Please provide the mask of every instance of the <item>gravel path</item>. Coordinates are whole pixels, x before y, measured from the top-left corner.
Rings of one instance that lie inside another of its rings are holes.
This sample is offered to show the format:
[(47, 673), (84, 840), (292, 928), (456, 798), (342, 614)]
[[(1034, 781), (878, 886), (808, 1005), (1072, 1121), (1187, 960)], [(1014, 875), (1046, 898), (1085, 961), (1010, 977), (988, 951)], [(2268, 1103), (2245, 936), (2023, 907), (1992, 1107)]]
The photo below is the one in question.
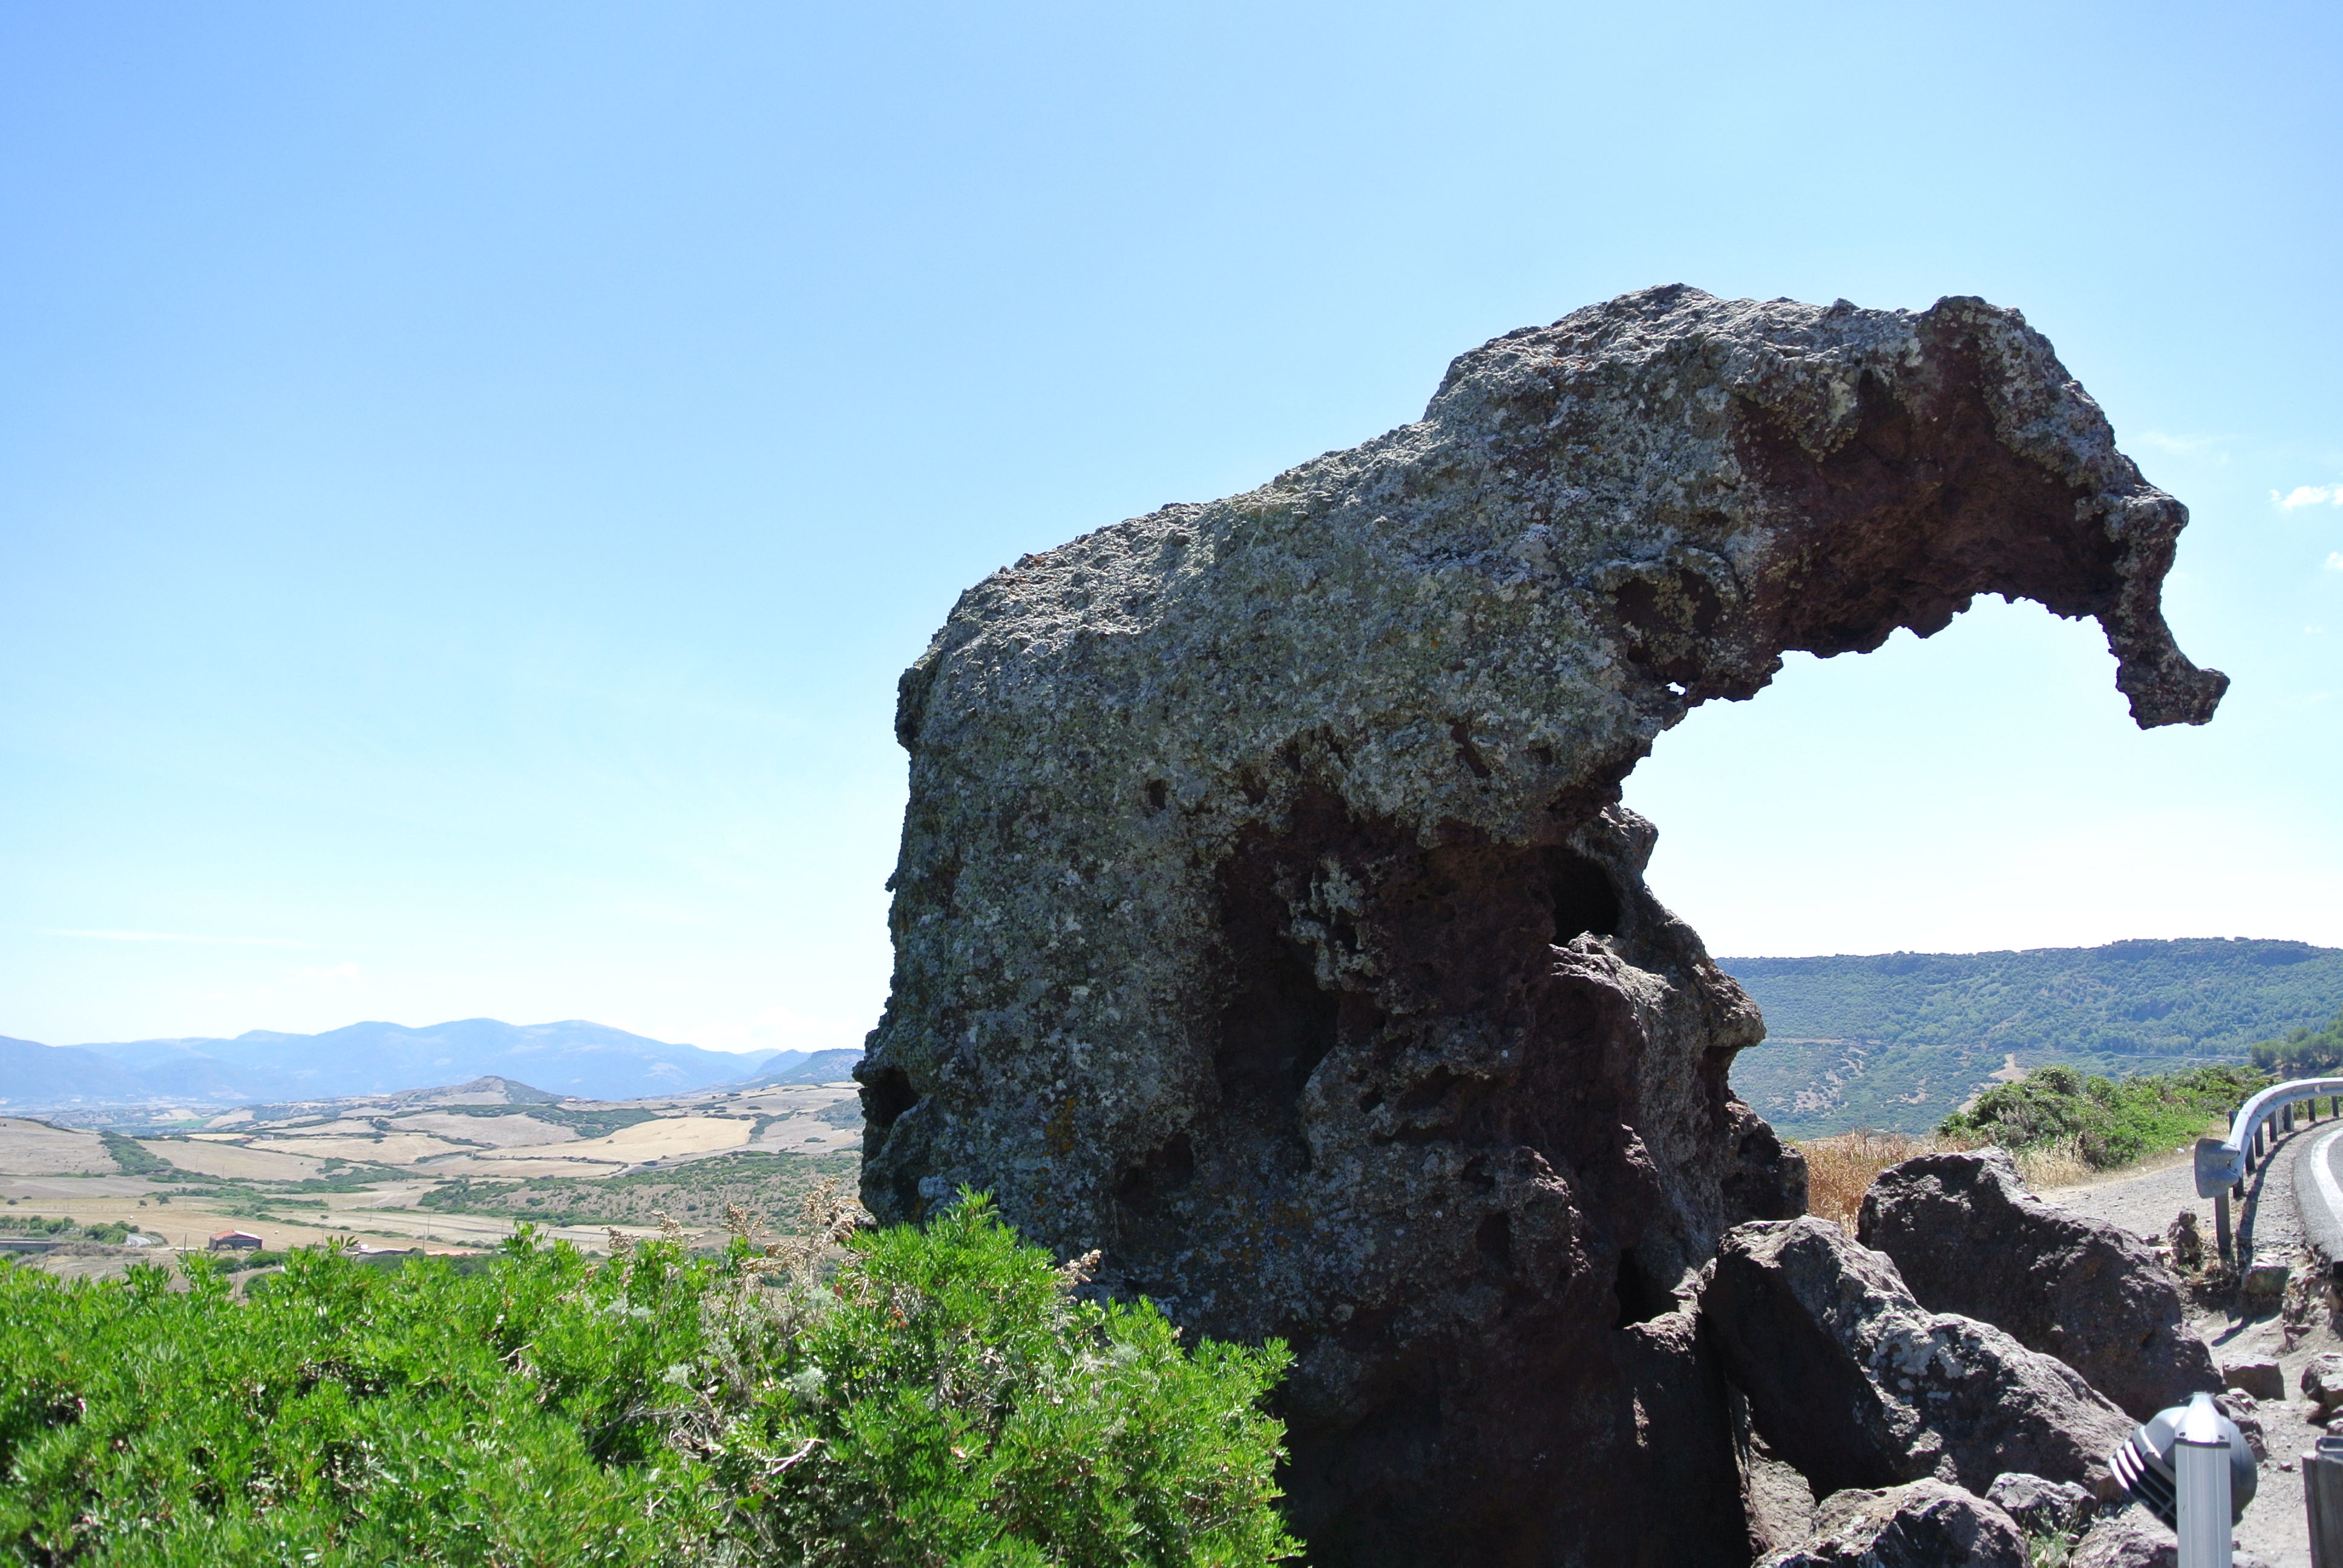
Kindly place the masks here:
[[(2258, 1405), (2268, 1449), (2256, 1497), (2236, 1533), (2239, 1546), (2279, 1568), (2312, 1568), (2298, 1462), (2320, 1432), (2302, 1420), (2307, 1405), (2291, 1398)], [(2175, 1215), (2185, 1208), (2196, 1211), (2208, 1243), (2212, 1237), (2212, 1201), (2196, 1197), (2191, 1158), (2174, 1153), (2107, 1180), (2041, 1192), (2050, 1201), (2101, 1217), (2151, 1240), (2159, 1240)], [(2284, 1138), (2247, 1184), (2248, 1201), (2236, 1214), (2239, 1243), (2256, 1261), (2282, 1263), (2298, 1270), (2325, 1265), (2306, 1249), (2305, 1229), (2296, 1198), (2296, 1166), (2334, 1130), (2330, 1121), (2302, 1124)], [(2290, 1348), (2275, 1309), (2250, 1316), (2237, 1311), (2191, 1311), (2191, 1322), (2223, 1365), (2264, 1357), (2279, 1362), (2288, 1395), (2294, 1395), (2304, 1363), (2321, 1352), (2343, 1349), (2343, 1342), (2320, 1312)]]

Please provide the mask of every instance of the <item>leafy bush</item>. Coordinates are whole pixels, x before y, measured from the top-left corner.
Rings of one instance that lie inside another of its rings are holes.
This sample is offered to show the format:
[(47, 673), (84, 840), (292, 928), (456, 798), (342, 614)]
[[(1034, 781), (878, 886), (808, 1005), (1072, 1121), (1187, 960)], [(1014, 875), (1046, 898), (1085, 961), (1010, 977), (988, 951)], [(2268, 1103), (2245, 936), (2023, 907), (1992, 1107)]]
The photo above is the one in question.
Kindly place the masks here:
[(2016, 1152), (2065, 1145), (2095, 1170), (2127, 1164), (2155, 1148), (2181, 1146), (2224, 1121), (2244, 1099), (2270, 1081), (2265, 1074), (2246, 1067), (2206, 1066), (2174, 1073), (2113, 1079), (2052, 1063), (1981, 1094), (1969, 1112), (1956, 1112), (1940, 1124), (1940, 1134), (1994, 1143)]
[(0, 1215), (0, 1233), (72, 1240), (85, 1240), (120, 1245), (130, 1232), (130, 1227), (120, 1221), (105, 1221), (86, 1225), (79, 1224), (70, 1217), (45, 1217), (35, 1215)]
[(2281, 1039), (2257, 1043), (2249, 1049), (2254, 1066), (2282, 1080), (2286, 1079), (2332, 1075), (2343, 1063), (2343, 1011), (2339, 1011), (2324, 1028), (2315, 1032), (2307, 1026), (2298, 1027)]
[(1254, 1564), (1292, 1555), (1273, 1508), (1281, 1427), (1257, 1407), (1288, 1360), (1281, 1344), (1254, 1351), (1205, 1342), (1188, 1351), (1151, 1306), (1096, 1306), (1071, 1293), (1078, 1277), (1018, 1241), (973, 1195), (928, 1227), (854, 1234), (828, 1283), (820, 1279), (824, 1238), (774, 1241), (741, 1221), (721, 1257), (692, 1260), (671, 1240), (622, 1248), (601, 1264), (525, 1231), (477, 1276), (417, 1258), (391, 1276), (333, 1250), (300, 1250), (256, 1299), (238, 1303), (206, 1259), (190, 1258), (185, 1292), (160, 1267), (138, 1266), (126, 1282), (62, 1282), (26, 1269), (0, 1268), (0, 1555), (20, 1562), (172, 1565), (258, 1562), (341, 1563)]

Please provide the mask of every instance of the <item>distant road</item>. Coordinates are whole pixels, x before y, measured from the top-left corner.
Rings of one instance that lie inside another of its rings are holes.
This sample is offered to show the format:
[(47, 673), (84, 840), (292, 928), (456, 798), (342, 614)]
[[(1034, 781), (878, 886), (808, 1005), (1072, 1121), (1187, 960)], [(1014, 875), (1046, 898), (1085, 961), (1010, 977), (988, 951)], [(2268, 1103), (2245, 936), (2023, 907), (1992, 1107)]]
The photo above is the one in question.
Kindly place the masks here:
[(2305, 1240), (2331, 1268), (2343, 1259), (2343, 1168), (2336, 1163), (2343, 1155), (2343, 1123), (2314, 1130), (2308, 1145), (2297, 1159), (2293, 1188)]

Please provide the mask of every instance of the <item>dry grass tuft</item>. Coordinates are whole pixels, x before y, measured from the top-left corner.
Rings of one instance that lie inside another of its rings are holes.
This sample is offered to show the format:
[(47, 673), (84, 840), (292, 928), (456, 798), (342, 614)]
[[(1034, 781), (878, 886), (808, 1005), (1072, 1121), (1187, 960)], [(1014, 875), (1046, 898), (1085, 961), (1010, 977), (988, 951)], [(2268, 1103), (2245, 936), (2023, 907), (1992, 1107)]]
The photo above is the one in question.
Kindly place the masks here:
[[(1972, 1141), (1934, 1134), (1915, 1135), (1860, 1130), (1831, 1137), (1805, 1141), (1796, 1145), (1807, 1160), (1809, 1213), (1835, 1222), (1850, 1235), (1855, 1234), (1861, 1201), (1879, 1173), (1890, 1166), (1924, 1154), (1976, 1147)], [(2094, 1173), (2070, 1141), (2023, 1152), (2013, 1157), (2028, 1189), (2036, 1191), (2079, 1183)]]
[(1832, 1137), (1805, 1141), (1797, 1145), (1808, 1162), (1808, 1212), (1836, 1223), (1850, 1235), (1855, 1234), (1861, 1201), (1880, 1171), (1903, 1161), (1950, 1147), (1942, 1138), (1858, 1130)]

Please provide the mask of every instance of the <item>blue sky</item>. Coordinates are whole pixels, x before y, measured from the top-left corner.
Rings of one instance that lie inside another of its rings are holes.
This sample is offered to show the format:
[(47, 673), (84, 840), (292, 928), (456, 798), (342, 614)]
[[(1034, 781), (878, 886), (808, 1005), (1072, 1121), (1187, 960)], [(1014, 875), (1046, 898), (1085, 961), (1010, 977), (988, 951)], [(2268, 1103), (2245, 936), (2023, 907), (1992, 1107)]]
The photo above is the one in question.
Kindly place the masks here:
[(1960, 292), (2021, 307), (2107, 408), (2127, 450), (2195, 512), (2167, 598), (2182, 646), (2236, 681), (2212, 727), (2143, 735), (2128, 727), (2097, 629), (1990, 601), (1932, 640), (1791, 668), (1755, 702), (1700, 709), (1627, 786), (1663, 832), (1651, 881), (1723, 953), (1963, 950), (2211, 933), (2342, 941), (2343, 312), (2338, 312), (2340, 19), (2315, 5), (921, 6), (119, 4), (0, 9), (0, 1033), (55, 1042), (493, 1015), (521, 1023), (578, 1016), (718, 1048), (857, 1044), (885, 996), (884, 893), (904, 788), (891, 687), (963, 588), (999, 564), (1172, 499), (1208, 499), (1416, 417), (1454, 353), (1629, 288), (1680, 279), (1717, 293), (1916, 307)]

